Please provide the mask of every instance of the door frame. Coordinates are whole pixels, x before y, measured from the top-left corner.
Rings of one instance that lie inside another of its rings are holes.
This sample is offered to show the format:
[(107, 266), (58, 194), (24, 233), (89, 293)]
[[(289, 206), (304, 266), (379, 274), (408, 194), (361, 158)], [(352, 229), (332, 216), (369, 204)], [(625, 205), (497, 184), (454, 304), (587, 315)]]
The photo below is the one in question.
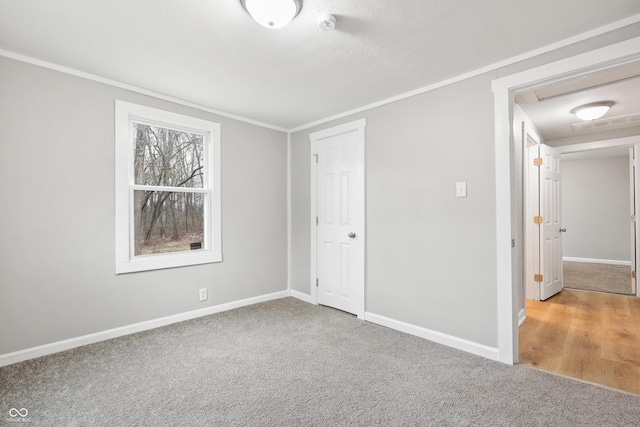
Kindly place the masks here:
[(591, 73), (626, 63), (634, 62), (640, 59), (640, 36), (631, 39), (494, 80), (492, 86), (494, 97), (495, 129), (495, 178), (496, 200), (496, 255), (498, 350), (498, 360), (504, 363), (517, 364), (519, 343), (518, 330), (519, 292), (518, 281), (513, 279), (522, 273), (523, 264), (516, 256), (512, 241), (523, 242), (523, 235), (514, 236), (515, 224), (523, 218), (517, 218), (514, 193), (521, 190), (515, 187), (513, 144), (513, 117), (514, 95), (529, 88), (550, 82)]
[(365, 150), (365, 136), (366, 118), (357, 120), (315, 132), (310, 134), (310, 171), (311, 176), (310, 201), (310, 223), (310, 287), (311, 303), (318, 305), (317, 280), (318, 276), (317, 255), (317, 226), (316, 219), (318, 215), (317, 196), (317, 141), (326, 138), (352, 132), (357, 132), (358, 141), (359, 165), (357, 173), (359, 184), (357, 189), (362, 202), (361, 212), (357, 213), (364, 229), (357, 234), (364, 240), (362, 247), (363, 270), (357, 288), (356, 297), (358, 306), (356, 312), (357, 317), (364, 320), (365, 315), (366, 261), (366, 216), (365, 165), (366, 161)]
[[(640, 177), (637, 168), (637, 161), (640, 148), (640, 135), (598, 141), (557, 147), (562, 154), (584, 152), (613, 147), (624, 147), (633, 148), (634, 158), (630, 160), (635, 167), (630, 170), (630, 187), (629, 199), (634, 205), (634, 210), (637, 216), (639, 205), (638, 197), (636, 190), (640, 181)], [(638, 270), (638, 253), (637, 249), (640, 242), (640, 233), (636, 223), (635, 231), (630, 231), (632, 245), (635, 249), (631, 251), (632, 261), (631, 267), (636, 271)], [(635, 279), (633, 292), (634, 291), (636, 297), (640, 298), (640, 290)]]

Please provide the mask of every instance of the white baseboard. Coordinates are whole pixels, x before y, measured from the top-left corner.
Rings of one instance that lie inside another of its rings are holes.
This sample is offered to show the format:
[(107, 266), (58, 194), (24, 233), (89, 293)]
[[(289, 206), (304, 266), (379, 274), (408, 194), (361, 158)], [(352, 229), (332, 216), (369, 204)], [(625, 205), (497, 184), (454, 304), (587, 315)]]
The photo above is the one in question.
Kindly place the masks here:
[(160, 327), (208, 315), (272, 300), (288, 297), (290, 293), (286, 290), (278, 292), (208, 307), (174, 315), (169, 316), (120, 327), (48, 344), (14, 352), (0, 355), (0, 367), (43, 356), (67, 350), (89, 344), (114, 338)]
[(314, 300), (313, 302), (311, 296), (295, 290), (291, 289), (289, 291), (289, 296), (293, 297), (308, 303), (314, 304)]
[(521, 326), (524, 321), (525, 319), (526, 321), (525, 309), (520, 309), (518, 313), (518, 326)]
[(498, 349), (473, 342), (449, 335), (417, 326), (371, 313), (365, 312), (365, 320), (374, 323), (429, 340), (441, 344), (464, 351), (496, 361), (498, 360)]
[(606, 264), (617, 265), (624, 265), (631, 266), (631, 261), (618, 260), (598, 259), (589, 258), (571, 257), (563, 257), (563, 261), (573, 262), (590, 263)]

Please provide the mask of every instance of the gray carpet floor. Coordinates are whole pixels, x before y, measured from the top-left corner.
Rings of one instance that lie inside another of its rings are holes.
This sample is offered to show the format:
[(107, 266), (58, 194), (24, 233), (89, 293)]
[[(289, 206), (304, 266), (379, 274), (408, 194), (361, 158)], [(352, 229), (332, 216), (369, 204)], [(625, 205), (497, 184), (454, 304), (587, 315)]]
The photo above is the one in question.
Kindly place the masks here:
[(575, 262), (563, 261), (563, 286), (567, 288), (603, 292), (629, 295), (633, 294), (631, 279), (631, 266), (619, 265)]
[(363, 321), (339, 311), (286, 298), (188, 321), (91, 345), (0, 368), (0, 424), (16, 425), (8, 414), (11, 408), (27, 408), (31, 426), (345, 426), (638, 426), (640, 422), (640, 397), (630, 395), (521, 366), (508, 366)]

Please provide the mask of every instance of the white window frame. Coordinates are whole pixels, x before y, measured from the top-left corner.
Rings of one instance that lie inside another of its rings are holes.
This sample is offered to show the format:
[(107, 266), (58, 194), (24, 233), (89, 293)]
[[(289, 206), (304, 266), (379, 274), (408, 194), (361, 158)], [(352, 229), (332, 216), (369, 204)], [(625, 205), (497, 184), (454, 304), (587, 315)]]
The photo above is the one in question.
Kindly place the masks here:
[[(220, 127), (218, 123), (153, 108), (127, 102), (115, 100), (115, 176), (116, 274), (153, 270), (217, 262), (222, 261), (221, 221), (220, 134)], [(133, 194), (134, 190), (156, 190), (161, 189), (149, 186), (136, 185), (134, 179), (134, 122), (154, 125), (203, 135), (204, 151), (204, 189), (178, 188), (179, 192), (191, 191), (205, 194), (204, 225), (204, 248), (200, 250), (136, 256), (134, 249), (134, 231)]]

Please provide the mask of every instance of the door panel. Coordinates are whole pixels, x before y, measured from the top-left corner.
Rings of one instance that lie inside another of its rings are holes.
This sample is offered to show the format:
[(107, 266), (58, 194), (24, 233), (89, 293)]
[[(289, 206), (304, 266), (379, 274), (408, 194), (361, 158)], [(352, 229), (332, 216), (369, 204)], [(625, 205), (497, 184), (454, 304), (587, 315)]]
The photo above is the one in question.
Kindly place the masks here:
[(539, 215), (539, 199), (540, 195), (539, 182), (539, 168), (535, 166), (533, 160), (539, 157), (539, 140), (531, 140), (530, 135), (536, 136), (531, 130), (525, 128), (525, 133), (527, 144), (526, 183), (525, 233), (525, 244), (526, 248), (525, 253), (525, 273), (526, 299), (530, 299), (540, 301), (540, 288), (539, 283), (535, 281), (535, 275), (540, 274), (540, 233), (539, 226), (533, 222), (533, 218)]
[(364, 185), (362, 176), (364, 157), (361, 132), (355, 130), (316, 140), (317, 160), (317, 211), (318, 215), (317, 232), (317, 276), (318, 280), (317, 299), (319, 304), (327, 305), (360, 316), (364, 314), (363, 304), (364, 284)]
[(540, 215), (544, 218), (540, 227), (540, 269), (543, 279), (540, 285), (540, 299), (545, 300), (561, 291), (563, 286), (562, 273), (562, 252), (561, 227), (561, 172), (560, 151), (541, 143), (539, 147), (543, 163), (540, 167)]

